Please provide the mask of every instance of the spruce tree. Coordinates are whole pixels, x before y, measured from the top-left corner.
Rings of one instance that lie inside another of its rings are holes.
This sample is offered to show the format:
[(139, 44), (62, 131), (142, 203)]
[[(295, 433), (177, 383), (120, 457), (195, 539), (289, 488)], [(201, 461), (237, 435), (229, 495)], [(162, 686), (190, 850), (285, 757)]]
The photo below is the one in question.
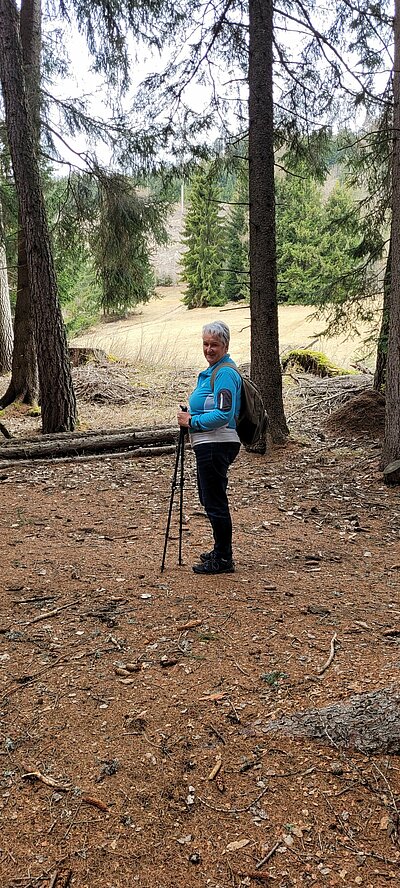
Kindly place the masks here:
[(221, 305), (224, 301), (222, 290), (223, 266), (223, 224), (219, 214), (219, 191), (211, 166), (201, 165), (194, 173), (191, 186), (188, 209), (184, 226), (183, 239), (186, 249), (181, 258), (182, 279), (187, 285), (184, 301), (189, 308), (204, 307), (211, 305)]
[(278, 178), (276, 184), (277, 256), (278, 278), (278, 302), (312, 304), (315, 300), (315, 293), (321, 269), (319, 245), (320, 235), (323, 220), (322, 197), (317, 184), (304, 171)]
[(140, 194), (131, 179), (120, 174), (110, 174), (102, 177), (98, 194), (99, 208), (99, 217), (94, 226), (91, 240), (94, 262), (101, 289), (101, 305), (105, 314), (114, 313), (123, 313), (141, 303), (146, 303), (154, 293), (155, 280), (151, 260), (151, 243), (167, 243), (167, 235), (164, 222), (168, 211), (168, 202), (159, 195)]

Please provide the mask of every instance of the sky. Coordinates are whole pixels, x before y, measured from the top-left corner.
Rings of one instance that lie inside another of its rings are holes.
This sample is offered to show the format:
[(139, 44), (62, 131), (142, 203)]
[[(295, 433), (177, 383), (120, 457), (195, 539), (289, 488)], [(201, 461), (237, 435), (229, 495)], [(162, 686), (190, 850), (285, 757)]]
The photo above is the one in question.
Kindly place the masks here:
[[(90, 109), (93, 114), (102, 120), (107, 120), (110, 115), (110, 105), (108, 101), (107, 90), (99, 76), (93, 72), (86, 41), (78, 32), (76, 28), (72, 28), (67, 39), (67, 49), (71, 64), (71, 68), (69, 77), (58, 78), (52, 90), (60, 97), (66, 99), (76, 98), (83, 94), (90, 97)], [(156, 70), (161, 71), (168, 62), (169, 55), (166, 51), (162, 56), (153, 55), (143, 46), (139, 49), (140, 63), (132, 63), (131, 69), (132, 81), (131, 87), (124, 101), (126, 107), (131, 104), (137, 88), (144, 77)], [(79, 167), (85, 166), (84, 161), (78, 158), (75, 152), (85, 152), (89, 147), (85, 136), (77, 134), (73, 138), (65, 134), (65, 140), (74, 150), (69, 152), (65, 143), (59, 141), (58, 147), (63, 159)], [(209, 89), (193, 82), (186, 91), (184, 98), (189, 106), (197, 111), (203, 110), (207, 106), (209, 99)], [(295, 25), (290, 25), (283, 34), (280, 30), (279, 36), (290, 48), (298, 49), (302, 40)], [(104, 144), (97, 142), (95, 148), (102, 163), (107, 165), (112, 162), (110, 151)], [(383, 58), (383, 69), (387, 69), (376, 81), (376, 87), (381, 89), (387, 77), (387, 70), (391, 64), (390, 56), (385, 63)], [(365, 117), (365, 110), (361, 107), (357, 115), (354, 115), (352, 122), (354, 128), (361, 126)], [(351, 70), (355, 70), (355, 59), (348, 56), (348, 71), (343, 77), (349, 84), (352, 80)], [(60, 124), (54, 111), (54, 130), (60, 130)], [(242, 96), (246, 100), (246, 87), (242, 86)], [(132, 41), (131, 48), (133, 57), (135, 48)], [(321, 16), (323, 7), (319, 7)], [(225, 72), (222, 71), (222, 80)]]

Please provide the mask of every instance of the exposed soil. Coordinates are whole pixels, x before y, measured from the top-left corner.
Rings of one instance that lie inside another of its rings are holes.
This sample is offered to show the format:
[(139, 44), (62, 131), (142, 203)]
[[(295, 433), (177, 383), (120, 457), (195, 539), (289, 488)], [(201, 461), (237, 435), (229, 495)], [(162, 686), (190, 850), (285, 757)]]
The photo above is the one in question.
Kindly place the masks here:
[[(356, 428), (328, 429), (325, 410), (305, 403), (295, 383), (286, 393), (293, 438), (286, 448), (270, 448), (265, 458), (242, 452), (231, 471), (230, 494), (234, 523), (236, 574), (211, 578), (194, 576), (190, 566), (210, 544), (210, 533), (196, 497), (193, 455), (186, 451), (183, 565), (178, 565), (177, 511), (163, 575), (160, 571), (174, 457), (99, 459), (18, 467), (2, 471), (2, 552), (0, 636), (1, 703), (0, 770), (2, 833), (0, 844), (0, 883), (3, 888), (132, 888), (225, 888), (270, 884), (282, 888), (300, 885), (377, 888), (399, 885), (399, 760), (395, 755), (367, 756), (333, 742), (328, 733), (321, 741), (268, 733), (266, 722), (396, 685), (400, 663), (399, 582), (400, 563), (398, 491), (384, 486), (379, 468), (380, 440), (368, 401), (373, 438)], [(167, 422), (174, 415), (176, 402), (192, 384), (190, 369), (178, 384), (173, 374), (151, 380), (139, 399), (143, 426), (158, 412)], [(132, 407), (80, 402), (81, 423), (87, 427), (133, 424)], [(38, 421), (13, 408), (1, 418), (16, 433), (37, 430)], [(338, 640), (331, 664), (323, 672), (335, 634)]]

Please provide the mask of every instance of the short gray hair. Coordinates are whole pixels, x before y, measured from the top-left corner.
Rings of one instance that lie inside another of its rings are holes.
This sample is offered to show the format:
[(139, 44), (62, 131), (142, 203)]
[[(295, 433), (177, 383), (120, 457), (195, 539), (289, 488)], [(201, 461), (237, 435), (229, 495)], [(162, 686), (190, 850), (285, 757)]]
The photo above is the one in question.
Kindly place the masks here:
[(205, 335), (210, 335), (218, 337), (224, 344), (227, 348), (229, 346), (230, 338), (230, 331), (228, 326), (223, 322), (219, 321), (215, 321), (207, 324), (203, 326), (202, 333), (203, 339)]

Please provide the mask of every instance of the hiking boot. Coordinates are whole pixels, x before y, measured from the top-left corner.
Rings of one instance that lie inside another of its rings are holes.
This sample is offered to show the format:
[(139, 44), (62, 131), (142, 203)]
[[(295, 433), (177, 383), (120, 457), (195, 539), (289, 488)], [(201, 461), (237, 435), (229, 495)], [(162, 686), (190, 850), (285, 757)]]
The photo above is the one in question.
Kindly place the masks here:
[(200, 556), (200, 561), (204, 563), (210, 560), (214, 557), (214, 550), (209, 551), (211, 552), (201, 553)]
[(235, 572), (235, 565), (233, 559), (228, 559), (216, 558), (213, 553), (212, 556), (209, 560), (194, 565), (192, 569), (196, 574), (215, 575), (213, 574), (231, 573)]

